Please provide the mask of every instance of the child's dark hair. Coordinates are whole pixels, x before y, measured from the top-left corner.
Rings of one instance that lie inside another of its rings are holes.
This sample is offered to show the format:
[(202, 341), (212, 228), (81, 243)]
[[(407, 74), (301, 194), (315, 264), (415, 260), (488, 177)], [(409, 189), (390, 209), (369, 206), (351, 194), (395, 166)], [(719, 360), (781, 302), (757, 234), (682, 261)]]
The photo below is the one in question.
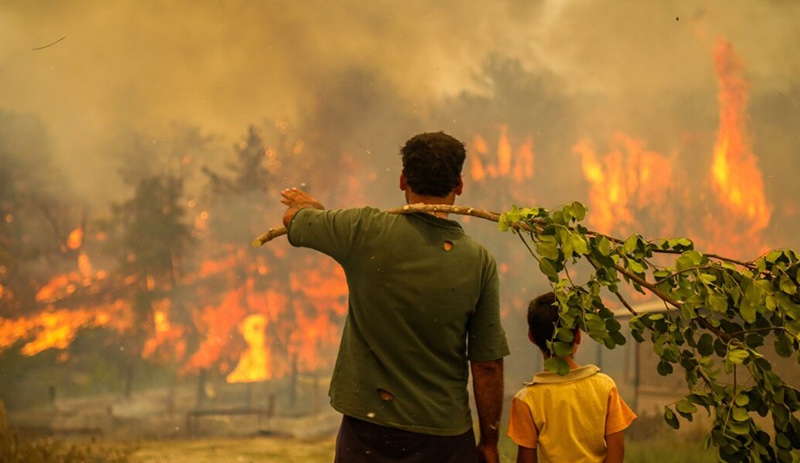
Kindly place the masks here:
[(547, 345), (547, 341), (551, 341), (559, 321), (559, 312), (557, 299), (553, 292), (548, 292), (533, 299), (529, 304), (527, 316), (528, 326), (534, 342), (542, 351), (545, 355), (552, 355)]

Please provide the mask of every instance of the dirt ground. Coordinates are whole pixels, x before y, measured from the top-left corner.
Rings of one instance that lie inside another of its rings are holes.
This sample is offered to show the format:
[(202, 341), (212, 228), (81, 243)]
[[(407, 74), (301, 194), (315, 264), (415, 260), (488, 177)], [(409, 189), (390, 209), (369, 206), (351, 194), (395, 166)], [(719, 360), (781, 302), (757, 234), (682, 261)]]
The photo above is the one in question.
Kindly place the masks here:
[(188, 440), (147, 441), (139, 443), (139, 449), (130, 457), (130, 463), (218, 463), (222, 462), (243, 463), (327, 463), (333, 462), (334, 437), (314, 439), (302, 439), (279, 437), (255, 437), (253, 438), (227, 438)]

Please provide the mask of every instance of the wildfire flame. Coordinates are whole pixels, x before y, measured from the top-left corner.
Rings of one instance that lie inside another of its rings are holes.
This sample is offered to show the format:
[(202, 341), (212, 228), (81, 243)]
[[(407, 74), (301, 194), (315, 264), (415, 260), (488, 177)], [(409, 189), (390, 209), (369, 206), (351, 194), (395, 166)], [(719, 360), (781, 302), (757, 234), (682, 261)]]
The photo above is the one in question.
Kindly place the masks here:
[[(182, 372), (216, 368), (231, 382), (263, 381), (284, 376), (297, 369), (310, 371), (331, 367), (342, 323), (347, 311), (347, 284), (341, 268), (331, 261), (314, 257), (286, 259), (285, 251), (277, 246), (255, 256), (245, 242), (242, 246), (226, 245), (221, 255), (203, 260), (193, 272), (183, 272), (178, 283), (195, 291), (200, 301), (186, 308), (166, 297), (152, 301), (141, 352), (144, 358), (180, 363)], [(771, 211), (764, 194), (762, 176), (748, 141), (746, 122), (747, 83), (741, 75), (742, 66), (731, 45), (720, 40), (713, 55), (720, 86), (719, 99), (720, 123), (708, 170), (708, 195), (688, 199), (681, 188), (680, 150), (667, 156), (648, 148), (646, 142), (621, 132), (614, 133), (605, 153), (597, 151), (588, 141), (581, 141), (572, 148), (580, 158), (584, 178), (588, 185), (589, 225), (602, 233), (634, 233), (654, 224), (661, 235), (674, 235), (679, 229), (678, 218), (689, 214), (689, 224), (700, 224), (689, 230), (717, 251), (723, 246), (735, 256), (744, 242), (751, 248), (759, 244), (759, 233), (768, 226)], [(35, 355), (47, 349), (67, 349), (82, 328), (103, 327), (126, 333), (134, 330), (134, 310), (125, 297), (84, 304), (70, 303), (83, 294), (110, 294), (108, 272), (95, 269), (84, 248), (84, 228), (75, 228), (66, 239), (64, 251), (77, 256), (76, 270), (51, 277), (35, 294), (36, 312), (16, 319), (0, 318), (0, 352), (23, 340), (22, 355)], [(475, 135), (469, 143), (469, 164), (465, 173), (478, 184), (494, 180), (507, 185), (503, 193), (520, 204), (533, 204), (528, 186), (535, 173), (534, 137), (510, 133), (507, 125), (499, 125), (496, 136)], [(210, 211), (195, 210), (193, 235), (199, 239), (209, 239)], [(355, 175), (345, 183), (341, 195), (358, 199), (362, 187)], [(114, 283), (114, 288), (142, 286), (132, 274)], [(139, 277), (148, 291), (159, 291), (158, 282), (150, 276)], [(341, 160), (349, 172), (358, 169), (354, 158), (345, 154)], [(188, 354), (187, 335), (196, 334), (199, 348)], [(279, 151), (270, 148), (265, 153), (277, 170)], [(178, 307), (191, 313), (192, 321), (182, 321), (175, 313)], [(515, 263), (498, 262), (503, 275), (514, 270)], [(289, 151), (296, 156), (304, 152), (303, 142), (296, 142)], [(690, 209), (700, 206), (724, 209), (724, 214)], [(13, 296), (8, 287), (0, 286), (0, 298)], [(358, 178), (373, 178), (373, 172)], [(192, 199), (188, 208), (198, 207)]]
[(247, 343), (249, 347), (243, 351), (240, 361), (234, 370), (226, 377), (226, 381), (233, 383), (236, 382), (250, 382), (263, 381), (270, 378), (269, 353), (266, 347), (266, 339), (265, 332), (267, 324), (267, 320), (265, 316), (261, 314), (254, 314), (246, 317), (239, 326), (239, 331)]
[(84, 232), (82, 228), (76, 228), (68, 235), (66, 244), (69, 250), (74, 250), (80, 248), (83, 242)]
[[(578, 143), (573, 149), (581, 156), (583, 173), (590, 186), (589, 192), (591, 213), (588, 217), (589, 222), (595, 230), (605, 234), (615, 231), (625, 234), (641, 229), (641, 224), (637, 219), (645, 208), (665, 209), (673, 183), (672, 165), (670, 159), (658, 153), (646, 150), (642, 141), (633, 138), (623, 133), (615, 133), (610, 152), (600, 160), (597, 155), (587, 142)], [(662, 221), (662, 228), (670, 227)]]
[(494, 178), (511, 176), (516, 183), (520, 184), (534, 177), (534, 165), (533, 142), (532, 137), (527, 137), (523, 143), (514, 151), (508, 137), (508, 125), (501, 125), (495, 160), (491, 158), (486, 140), (479, 135), (475, 136), (471, 144), (472, 151), (470, 171), (471, 178), (478, 183), (487, 177)]
[(749, 222), (749, 232), (756, 233), (767, 227), (770, 220), (771, 210), (765, 199), (762, 176), (757, 164), (757, 160), (751, 149), (748, 138), (746, 119), (746, 110), (748, 83), (742, 75), (742, 65), (731, 44), (723, 40), (719, 40), (713, 54), (716, 71), (720, 86), (718, 98), (720, 109), (720, 125), (713, 155), (712, 176), (712, 184), (722, 203), (726, 205), (730, 212), (745, 217)]
[[(662, 235), (687, 234), (706, 249), (736, 257), (745, 252), (749, 255), (754, 248), (759, 252), (765, 249), (759, 234), (769, 223), (770, 213), (763, 187), (762, 175), (748, 141), (746, 122), (747, 83), (741, 74), (742, 66), (730, 44), (720, 39), (713, 54), (719, 85), (720, 124), (711, 159), (708, 182), (712, 190), (687, 198), (686, 193), (677, 189), (684, 174), (673, 167), (679, 153), (670, 157), (644, 149), (644, 143), (622, 133), (615, 134), (609, 153), (599, 157), (587, 141), (575, 145), (574, 150), (581, 158), (584, 177), (589, 184), (589, 222), (598, 232), (627, 234), (644, 232), (644, 219)], [(684, 230), (677, 230), (678, 217), (685, 219)], [(716, 202), (704, 200), (710, 195), (716, 198)], [(725, 213), (720, 214), (718, 208), (724, 208)]]

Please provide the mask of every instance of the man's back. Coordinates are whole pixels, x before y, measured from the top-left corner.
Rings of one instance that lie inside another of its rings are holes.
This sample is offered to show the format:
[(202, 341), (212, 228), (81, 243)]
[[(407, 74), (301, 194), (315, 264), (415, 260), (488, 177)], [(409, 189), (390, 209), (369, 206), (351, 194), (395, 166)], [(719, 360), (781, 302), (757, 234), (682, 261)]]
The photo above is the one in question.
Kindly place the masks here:
[[(330, 392), (333, 406), (342, 413), (387, 426), (430, 434), (455, 435), (469, 430), (472, 424), (466, 387), (468, 376), (467, 359), (479, 361), (499, 358), (507, 353), (498, 316), (498, 288), (495, 262), (485, 248), (465, 234), (457, 222), (424, 214), (400, 215), (387, 214), (371, 208), (334, 211), (301, 210), (291, 225), (289, 237), (293, 244), (314, 248), (335, 258), (344, 268), (350, 290), (350, 305)], [(470, 331), (470, 344), (465, 338)]]

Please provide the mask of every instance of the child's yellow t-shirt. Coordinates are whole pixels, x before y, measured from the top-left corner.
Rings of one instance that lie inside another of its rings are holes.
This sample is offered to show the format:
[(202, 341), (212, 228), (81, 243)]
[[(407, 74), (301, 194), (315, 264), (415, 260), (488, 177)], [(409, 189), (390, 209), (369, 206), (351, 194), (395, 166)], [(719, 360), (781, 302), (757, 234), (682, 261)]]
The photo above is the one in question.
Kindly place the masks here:
[(605, 436), (626, 429), (637, 416), (620, 397), (613, 379), (602, 373), (596, 365), (586, 365), (561, 376), (553, 372), (540, 372), (516, 394), (511, 403), (508, 435), (518, 445), (530, 448), (538, 448), (539, 463), (558, 462), (603, 462), (606, 455)]

